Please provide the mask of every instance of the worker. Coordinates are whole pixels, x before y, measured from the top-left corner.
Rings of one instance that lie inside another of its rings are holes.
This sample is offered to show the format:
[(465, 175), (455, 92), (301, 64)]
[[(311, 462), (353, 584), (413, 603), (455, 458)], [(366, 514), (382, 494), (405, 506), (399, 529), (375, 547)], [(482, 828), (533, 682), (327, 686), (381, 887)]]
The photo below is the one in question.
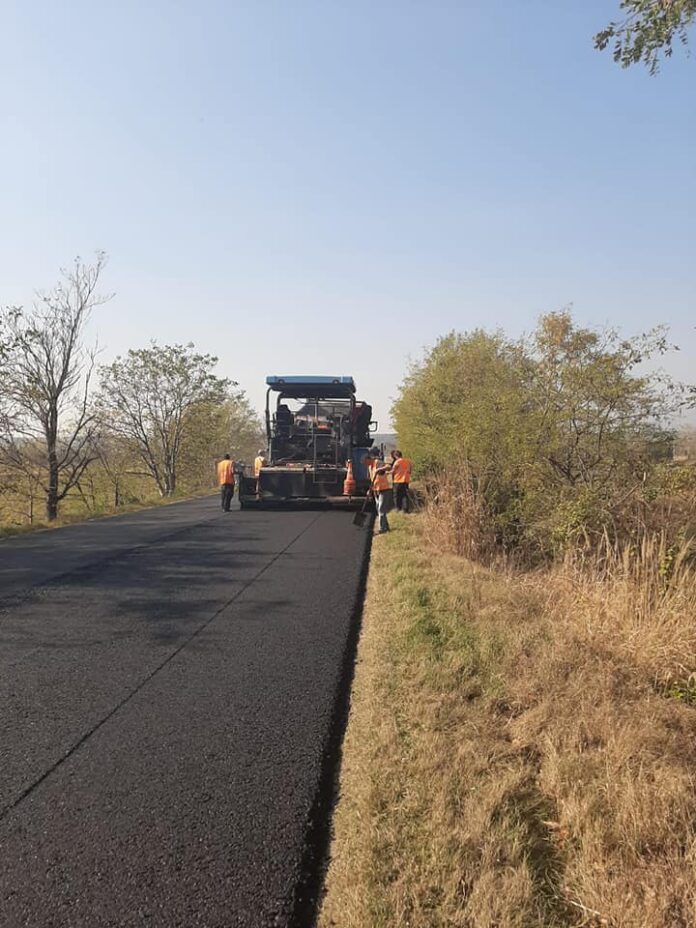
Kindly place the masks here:
[(266, 466), (267, 462), (264, 450), (260, 448), (254, 462), (254, 475), (257, 480), (260, 474), (262, 467)]
[(395, 503), (395, 508), (399, 511), (409, 512), (410, 506), (409, 489), (412, 465), (410, 460), (405, 458), (400, 450), (397, 449), (391, 452), (392, 460), (392, 477), (394, 489)]
[(371, 491), (375, 500), (378, 519), (378, 534), (387, 533), (390, 529), (387, 517), (387, 512), (389, 507), (391, 490), (389, 477), (390, 465), (385, 465), (377, 448), (373, 448), (370, 453), (368, 466), (371, 483)]
[(221, 491), (221, 502), (223, 511), (229, 512), (231, 503), (233, 497), (235, 484), (234, 471), (235, 464), (231, 459), (229, 453), (225, 453), (224, 457), (217, 465), (217, 469), (218, 479)]

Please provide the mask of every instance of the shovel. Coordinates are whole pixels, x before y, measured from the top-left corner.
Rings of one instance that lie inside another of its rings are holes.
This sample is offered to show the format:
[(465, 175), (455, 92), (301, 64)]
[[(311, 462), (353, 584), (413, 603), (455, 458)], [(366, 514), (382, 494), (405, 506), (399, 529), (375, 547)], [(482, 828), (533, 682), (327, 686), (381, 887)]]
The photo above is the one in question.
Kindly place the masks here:
[(355, 513), (353, 520), (353, 524), (359, 527), (363, 527), (367, 518), (367, 508), (372, 498), (372, 491), (369, 489), (362, 507), (359, 511)]

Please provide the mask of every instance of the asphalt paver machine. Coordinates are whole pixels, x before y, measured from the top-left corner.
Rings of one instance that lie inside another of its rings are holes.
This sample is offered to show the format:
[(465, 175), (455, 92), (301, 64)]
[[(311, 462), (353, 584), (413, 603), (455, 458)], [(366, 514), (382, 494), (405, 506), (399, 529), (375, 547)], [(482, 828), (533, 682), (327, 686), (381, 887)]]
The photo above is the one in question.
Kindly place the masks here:
[(369, 487), (369, 477), (365, 460), (372, 445), (371, 434), (377, 427), (370, 404), (355, 399), (356, 387), (351, 376), (270, 376), (266, 378), (267, 394), (265, 415), (268, 446), (266, 462), (257, 476), (245, 473), (240, 480), (240, 503), (242, 508), (315, 505), (351, 508), (362, 506)]

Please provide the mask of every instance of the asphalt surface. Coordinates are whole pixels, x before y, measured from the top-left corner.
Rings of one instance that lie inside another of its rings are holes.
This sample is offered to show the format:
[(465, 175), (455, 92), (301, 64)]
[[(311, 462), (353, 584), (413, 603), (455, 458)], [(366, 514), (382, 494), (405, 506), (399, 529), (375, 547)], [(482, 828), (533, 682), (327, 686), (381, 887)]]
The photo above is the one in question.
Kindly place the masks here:
[(369, 533), (353, 527), (350, 514), (335, 512), (220, 512), (217, 500), (209, 498), (0, 542), (0, 925), (4, 928), (135, 926), (229, 928), (236, 926), (297, 926), (309, 920), (321, 842), (326, 833), (327, 796), (357, 625)]

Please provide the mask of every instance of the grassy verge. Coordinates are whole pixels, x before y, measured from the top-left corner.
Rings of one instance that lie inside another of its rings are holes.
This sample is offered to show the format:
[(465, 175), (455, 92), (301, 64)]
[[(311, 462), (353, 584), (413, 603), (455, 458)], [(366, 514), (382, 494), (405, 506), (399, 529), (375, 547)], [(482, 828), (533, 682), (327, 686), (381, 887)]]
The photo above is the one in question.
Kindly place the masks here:
[(626, 595), (617, 589), (590, 590), (552, 573), (528, 577), (496, 573), (451, 555), (433, 555), (421, 516), (395, 517), (392, 534), (375, 539), (349, 724), (345, 740), (333, 845), (320, 928), (360, 928), (465, 926), (469, 928), (530, 928), (534, 926), (621, 926), (625, 928), (683, 928), (696, 924), (696, 708), (684, 687), (666, 688), (631, 643), (636, 637), (617, 635), (611, 621), (611, 596)]

